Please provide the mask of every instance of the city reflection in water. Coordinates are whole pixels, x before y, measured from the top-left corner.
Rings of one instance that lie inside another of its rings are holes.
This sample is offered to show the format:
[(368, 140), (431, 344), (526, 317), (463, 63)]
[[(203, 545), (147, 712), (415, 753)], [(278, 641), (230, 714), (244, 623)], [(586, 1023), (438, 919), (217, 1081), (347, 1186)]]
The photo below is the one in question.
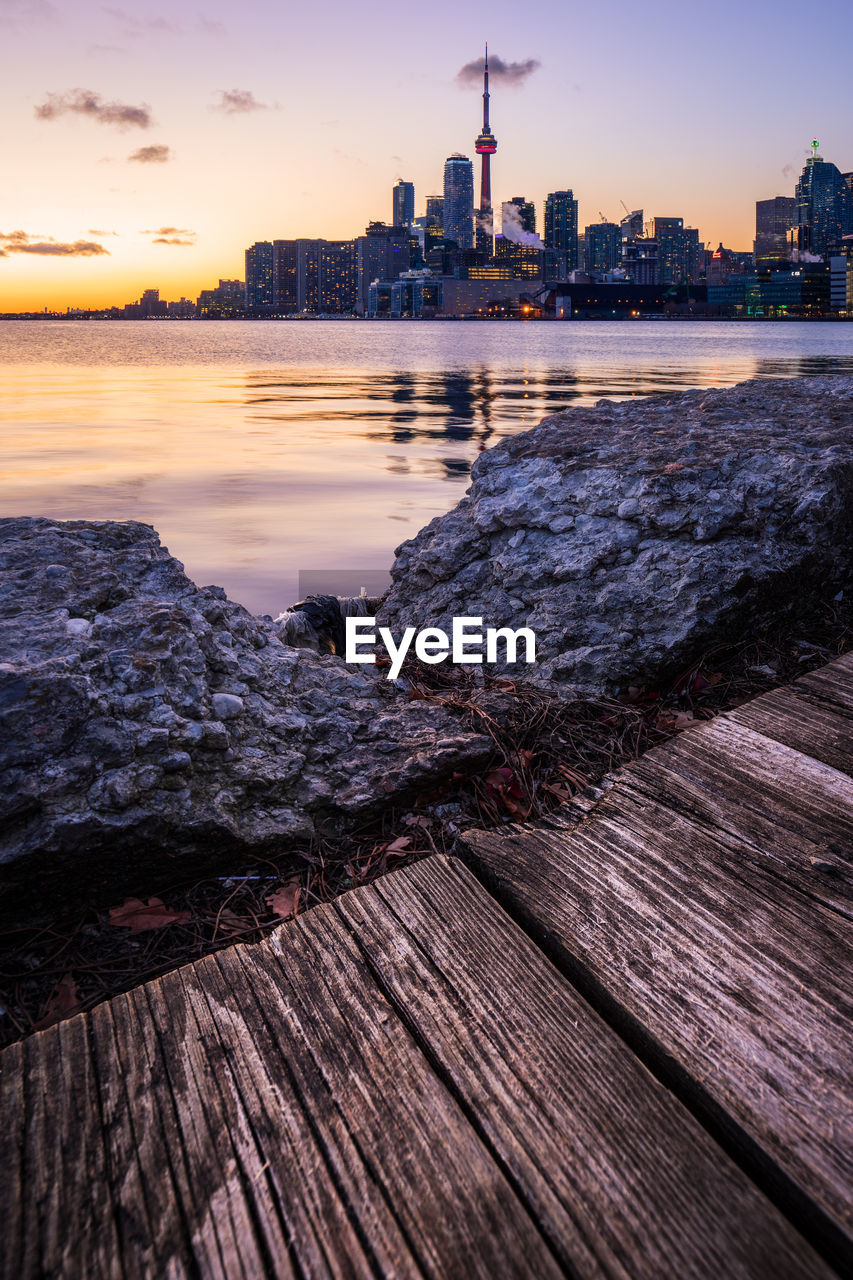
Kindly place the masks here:
[(253, 611), (276, 612), (296, 597), (298, 570), (388, 567), (396, 545), (461, 498), (477, 453), (566, 407), (760, 378), (853, 371), (853, 326), (630, 325), (594, 324), (526, 326), (194, 325), (184, 326), (0, 326), (4, 467), (1, 515), (39, 514), (61, 518), (136, 519), (151, 523), (197, 583), (216, 582)]

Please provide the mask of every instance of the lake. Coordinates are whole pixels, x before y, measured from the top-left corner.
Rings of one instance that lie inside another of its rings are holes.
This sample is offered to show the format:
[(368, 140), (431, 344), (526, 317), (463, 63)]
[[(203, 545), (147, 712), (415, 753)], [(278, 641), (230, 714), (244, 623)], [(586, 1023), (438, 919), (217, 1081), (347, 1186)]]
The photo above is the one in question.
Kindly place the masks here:
[(279, 322), (0, 322), (0, 414), (3, 444), (0, 514), (143, 521), (152, 524), (197, 584), (217, 584), (254, 612), (277, 612), (300, 596), (299, 571), (327, 571), (372, 587), (392, 561), (394, 547), (462, 497), (475, 456), (508, 434), (524, 430), (557, 409), (596, 401), (734, 383), (746, 378), (841, 372), (853, 375), (853, 325), (842, 323), (609, 322), (527, 323), (304, 321)]

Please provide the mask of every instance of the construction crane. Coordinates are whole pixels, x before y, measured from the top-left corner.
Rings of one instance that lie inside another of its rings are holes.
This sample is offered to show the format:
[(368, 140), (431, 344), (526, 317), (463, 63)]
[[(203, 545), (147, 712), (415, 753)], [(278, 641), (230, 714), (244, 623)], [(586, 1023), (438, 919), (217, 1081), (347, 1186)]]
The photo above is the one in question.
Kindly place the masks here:
[(625, 211), (626, 215), (630, 216), (631, 212), (628, 207), (623, 200), (620, 200), (620, 203)]
[(599, 215), (601, 223), (607, 223), (609, 220), (603, 212), (599, 209)]

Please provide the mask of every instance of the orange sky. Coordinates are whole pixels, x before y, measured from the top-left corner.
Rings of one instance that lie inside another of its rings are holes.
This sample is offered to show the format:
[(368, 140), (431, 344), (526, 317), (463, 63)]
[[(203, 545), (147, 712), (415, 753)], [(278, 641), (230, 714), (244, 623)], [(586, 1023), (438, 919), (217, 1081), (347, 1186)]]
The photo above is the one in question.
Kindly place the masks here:
[(222, 277), (243, 277), (243, 250), (257, 238), (357, 235), (369, 219), (389, 219), (391, 186), (400, 175), (415, 182), (417, 214), (427, 194), (440, 191), (444, 158), (456, 150), (472, 155), (481, 112), (478, 92), (456, 85), (458, 67), (477, 56), (484, 36), (506, 61), (534, 59), (540, 63), (517, 87), (493, 82), (492, 125), (499, 142), (492, 175), (495, 204), (521, 193), (541, 207), (546, 192), (571, 186), (580, 201), (580, 223), (622, 217), (622, 202), (653, 215), (683, 216), (707, 243), (750, 248), (756, 199), (792, 191), (813, 133), (821, 138), (822, 154), (845, 170), (853, 168), (847, 59), (853, 28), (850, 6), (831, 0), (821, 9), (821, 66), (804, 95), (790, 90), (802, 81), (801, 10), (786, 2), (721, 0), (712, 12), (666, 0), (651, 0), (641, 14), (626, 0), (573, 12), (551, 0), (530, 0), (520, 21), (517, 3), (457, 5), (438, 0), (425, 10), (380, 0), (366, 9), (333, 0), (322, 9), (212, 0), (203, 13), (183, 0), (167, 8), (142, 0), (131, 11), (86, 0), (0, 0), (0, 35), (7, 68), (0, 86), (4, 118), (0, 215), (0, 311), (118, 304), (158, 287), (165, 298), (192, 297)]

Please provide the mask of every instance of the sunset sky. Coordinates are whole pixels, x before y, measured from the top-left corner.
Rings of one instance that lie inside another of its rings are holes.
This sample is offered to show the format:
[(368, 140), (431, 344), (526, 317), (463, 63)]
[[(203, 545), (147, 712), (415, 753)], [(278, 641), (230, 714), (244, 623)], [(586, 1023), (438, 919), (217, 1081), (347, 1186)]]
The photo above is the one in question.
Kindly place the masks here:
[(472, 155), (481, 110), (477, 87), (460, 87), (456, 73), (489, 42), (491, 52), (509, 63), (535, 63), (514, 85), (494, 76), (491, 123), (499, 143), (492, 170), (494, 203), (521, 193), (541, 207), (546, 192), (571, 186), (580, 201), (580, 224), (623, 216), (620, 200), (651, 215), (683, 216), (708, 243), (751, 248), (755, 199), (791, 193), (813, 135), (820, 139), (822, 155), (844, 170), (853, 169), (853, 94), (849, 70), (853, 8), (846, 0), (826, 0), (809, 11), (790, 0), (721, 0), (714, 6), (668, 0), (571, 5), (543, 0), (407, 5), (391, 0), (355, 5), (338, 0), (313, 5), (217, 0), (142, 1), (126, 8), (87, 0), (0, 0), (0, 46), (3, 50), (0, 215), (0, 310), (124, 303), (152, 286), (168, 299), (196, 295), (222, 277), (244, 277), (243, 249), (254, 240), (302, 236), (353, 237), (372, 219), (390, 219), (392, 185), (399, 176), (415, 181), (418, 215), (428, 194), (441, 192), (443, 161), (453, 150)]

